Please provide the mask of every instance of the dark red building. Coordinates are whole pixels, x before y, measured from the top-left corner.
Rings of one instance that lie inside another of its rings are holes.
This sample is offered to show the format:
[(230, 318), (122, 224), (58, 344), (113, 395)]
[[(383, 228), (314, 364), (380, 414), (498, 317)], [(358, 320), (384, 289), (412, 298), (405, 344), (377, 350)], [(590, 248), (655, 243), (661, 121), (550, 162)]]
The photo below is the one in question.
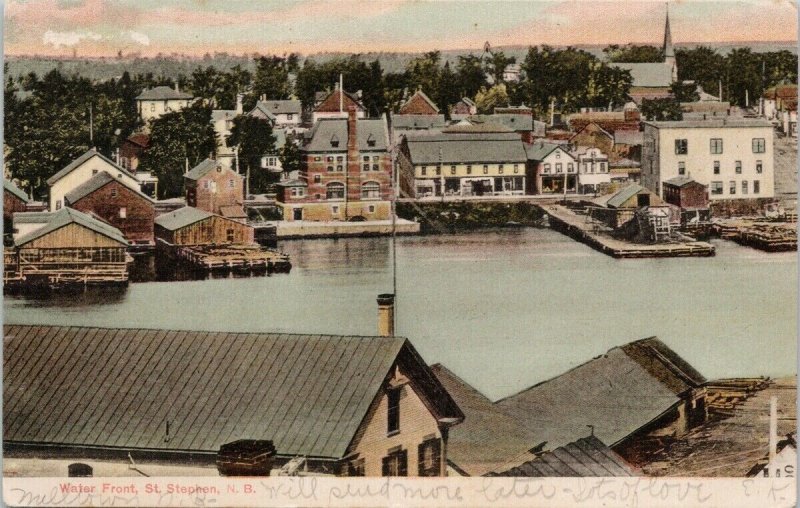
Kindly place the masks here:
[(106, 172), (102, 171), (96, 174), (92, 178), (65, 195), (65, 204), (71, 208), (86, 213), (93, 214), (121, 231), (125, 237), (132, 245), (147, 246), (154, 246), (154, 228), (155, 210), (153, 200), (144, 194), (125, 185)]
[(663, 198), (666, 203), (674, 205), (684, 209), (703, 209), (709, 207), (708, 187), (700, 183), (687, 176), (679, 176), (663, 182)]
[(13, 220), (12, 218), (14, 213), (27, 211), (28, 196), (12, 182), (4, 179), (3, 221), (3, 230), (4, 236), (11, 236), (13, 229)]

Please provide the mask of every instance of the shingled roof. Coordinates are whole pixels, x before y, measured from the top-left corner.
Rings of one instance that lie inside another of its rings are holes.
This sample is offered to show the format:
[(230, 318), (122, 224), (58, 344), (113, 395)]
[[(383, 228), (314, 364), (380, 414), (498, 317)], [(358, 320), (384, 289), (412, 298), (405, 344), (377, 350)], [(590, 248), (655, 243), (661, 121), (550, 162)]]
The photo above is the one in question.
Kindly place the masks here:
[(661, 416), (679, 404), (690, 390), (701, 386), (706, 379), (655, 336), (615, 348), (550, 380), (543, 382), (497, 402), (501, 409), (514, 416), (537, 433), (539, 442), (546, 442), (547, 448), (552, 450), (586, 436), (589, 426), (593, 426), (595, 436), (608, 446), (612, 446)]
[(47, 179), (47, 184), (51, 186), (58, 181), (94, 157), (98, 157), (111, 166), (117, 171), (124, 174), (133, 179), (136, 180), (135, 176), (128, 171), (101, 154), (94, 149), (90, 149), (52, 176)]
[(29, 202), (28, 196), (12, 182), (4, 178), (3, 181), (4, 190), (7, 191), (19, 199), (26, 203)]
[(663, 62), (656, 62), (652, 63), (609, 63), (610, 66), (629, 71), (633, 79), (632, 86), (649, 88), (658, 87), (669, 88), (672, 82), (672, 66)]
[(158, 86), (151, 89), (145, 89), (140, 95), (136, 97), (136, 100), (186, 100), (193, 99), (193, 96), (187, 93), (179, 91), (167, 86)]
[[(460, 418), (464, 417), (407, 340), (399, 337), (372, 337), (262, 333), (240, 333), (19, 325), (4, 326), (3, 443), (36, 444), (138, 450), (215, 453), (222, 444), (241, 439), (273, 440), (279, 455), (342, 459), (367, 413), (396, 364), (419, 375), (410, 381), (420, 390), (436, 418)], [(165, 441), (165, 422), (170, 422), (170, 439)]]
[(165, 229), (172, 231), (176, 230), (205, 219), (214, 215), (213, 213), (190, 206), (185, 206), (176, 210), (160, 215), (154, 219), (155, 224)]
[(504, 133), (460, 133), (418, 134), (411, 132), (406, 138), (412, 164), (483, 163), (523, 163), (527, 161), (524, 146), (518, 135), (512, 132)]
[(44, 226), (29, 233), (15, 240), (15, 245), (20, 247), (32, 241), (42, 237), (70, 224), (75, 223), (79, 225), (127, 246), (128, 242), (120, 230), (85, 213), (69, 208), (65, 207), (54, 213), (48, 218), (47, 222)]
[[(347, 151), (348, 120), (344, 118), (321, 118), (306, 135), (308, 141), (300, 150), (306, 152), (316, 152)], [(386, 151), (388, 144), (388, 133), (385, 118), (379, 119), (356, 119), (358, 150), (363, 151)], [(337, 146), (333, 146), (331, 140), (339, 141)], [(370, 136), (374, 142), (372, 146), (369, 142)]]
[[(65, 201), (73, 205), (82, 198), (103, 187), (111, 182), (119, 181), (107, 172), (101, 171), (94, 175), (87, 181), (65, 194)], [(127, 189), (138, 196), (150, 202), (154, 201), (149, 197), (137, 190), (124, 186)]]
[(464, 422), (450, 430), (448, 441), (448, 462), (463, 474), (471, 476), (478, 476), (521, 464), (534, 456), (528, 451), (537, 444), (535, 432), (502, 410), (483, 394), (446, 368), (440, 364), (434, 364), (431, 369), (465, 415)]

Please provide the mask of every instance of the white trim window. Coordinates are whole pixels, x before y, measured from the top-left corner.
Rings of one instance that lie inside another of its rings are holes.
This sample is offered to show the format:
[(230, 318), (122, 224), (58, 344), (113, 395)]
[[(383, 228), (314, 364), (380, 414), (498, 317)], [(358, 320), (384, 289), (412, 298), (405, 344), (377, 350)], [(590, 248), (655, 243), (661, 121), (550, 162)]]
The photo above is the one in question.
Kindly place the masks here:
[(374, 182), (370, 181), (362, 184), (361, 195), (362, 199), (380, 199), (380, 185), (378, 182)]

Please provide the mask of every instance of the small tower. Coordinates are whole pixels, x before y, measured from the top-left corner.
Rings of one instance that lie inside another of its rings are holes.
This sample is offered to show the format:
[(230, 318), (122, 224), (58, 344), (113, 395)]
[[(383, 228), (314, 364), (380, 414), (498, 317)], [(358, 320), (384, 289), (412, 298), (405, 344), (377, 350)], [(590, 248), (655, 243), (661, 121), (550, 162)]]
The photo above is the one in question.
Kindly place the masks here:
[(665, 28), (663, 51), (665, 60), (663, 61), (671, 68), (672, 76), (672, 81), (676, 82), (678, 78), (677, 73), (677, 67), (674, 49), (673, 47), (670, 26), (669, 20), (668, 5), (667, 3), (667, 8)]

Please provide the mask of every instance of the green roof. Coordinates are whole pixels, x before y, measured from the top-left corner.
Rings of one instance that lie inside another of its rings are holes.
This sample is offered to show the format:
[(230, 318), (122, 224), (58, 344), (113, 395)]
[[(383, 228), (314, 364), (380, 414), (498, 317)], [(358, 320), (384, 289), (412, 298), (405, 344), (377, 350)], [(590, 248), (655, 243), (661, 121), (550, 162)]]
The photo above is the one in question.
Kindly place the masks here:
[(618, 208), (629, 199), (640, 192), (646, 190), (644, 187), (634, 183), (622, 189), (610, 197), (606, 203), (608, 207)]
[(54, 213), (49, 221), (45, 226), (17, 239), (15, 243), (18, 248), (30, 242), (70, 224), (75, 223), (127, 246), (128, 242), (120, 230), (85, 213), (69, 208), (64, 208)]
[(218, 161), (211, 159), (206, 159), (200, 163), (184, 175), (184, 177), (193, 180), (198, 180), (214, 169), (219, 165), (222, 166)]
[(21, 200), (26, 203), (29, 202), (28, 196), (11, 181), (4, 179), (3, 181), (4, 185), (4, 189)]
[(177, 210), (163, 214), (155, 218), (155, 224), (168, 230), (173, 231), (203, 220), (215, 214), (193, 207), (187, 206)]

